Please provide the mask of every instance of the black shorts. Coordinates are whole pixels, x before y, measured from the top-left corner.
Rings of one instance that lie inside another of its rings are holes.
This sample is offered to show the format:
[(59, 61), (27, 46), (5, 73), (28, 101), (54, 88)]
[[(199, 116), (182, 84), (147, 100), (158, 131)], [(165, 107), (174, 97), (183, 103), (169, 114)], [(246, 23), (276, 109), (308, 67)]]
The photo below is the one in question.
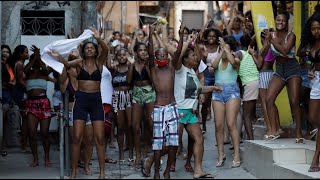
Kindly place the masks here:
[(277, 62), (276, 65), (276, 70), (275, 75), (279, 76), (282, 80), (286, 82), (292, 77), (296, 76), (301, 77), (300, 72), (300, 66), (298, 62), (295, 58), (290, 58), (286, 60), (287, 61), (281, 63)]
[(90, 116), (91, 121), (95, 121), (99, 120), (100, 121), (104, 121), (104, 114), (101, 96), (100, 92), (93, 93), (89, 93), (78, 91), (76, 91), (75, 96), (75, 100), (73, 110), (73, 119), (76, 120), (86, 120), (88, 117), (88, 113)]

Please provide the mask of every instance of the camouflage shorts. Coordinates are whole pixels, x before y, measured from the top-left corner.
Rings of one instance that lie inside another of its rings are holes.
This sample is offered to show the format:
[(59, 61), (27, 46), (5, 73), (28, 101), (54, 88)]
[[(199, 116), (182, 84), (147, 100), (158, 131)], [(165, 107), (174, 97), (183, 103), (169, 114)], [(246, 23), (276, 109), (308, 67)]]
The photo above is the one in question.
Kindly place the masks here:
[(132, 93), (133, 94), (132, 103), (142, 104), (151, 103), (149, 102), (154, 102), (156, 99), (155, 91), (151, 85), (147, 85), (147, 86), (140, 87), (134, 86)]

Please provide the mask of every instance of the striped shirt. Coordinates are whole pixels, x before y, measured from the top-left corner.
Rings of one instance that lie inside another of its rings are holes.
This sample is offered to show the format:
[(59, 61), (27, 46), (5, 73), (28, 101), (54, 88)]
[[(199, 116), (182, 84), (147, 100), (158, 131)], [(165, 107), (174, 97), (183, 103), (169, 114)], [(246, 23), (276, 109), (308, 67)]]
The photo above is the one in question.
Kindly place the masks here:
[(256, 65), (254, 61), (252, 56), (250, 55), (248, 51), (246, 51), (240, 50), (240, 51), (242, 54), (242, 59), (240, 62), (239, 73), (238, 73), (242, 83), (242, 85), (246, 85), (248, 83), (252, 81), (260, 79), (259, 78), (259, 73)]

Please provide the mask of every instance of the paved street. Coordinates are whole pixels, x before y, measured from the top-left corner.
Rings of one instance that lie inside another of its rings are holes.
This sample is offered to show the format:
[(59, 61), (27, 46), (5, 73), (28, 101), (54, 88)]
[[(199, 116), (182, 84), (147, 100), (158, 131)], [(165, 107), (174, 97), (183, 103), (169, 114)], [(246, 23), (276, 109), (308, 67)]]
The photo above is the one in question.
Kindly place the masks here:
[[(25, 179), (42, 178), (46, 179), (51, 178), (56, 179), (60, 179), (59, 158), (59, 151), (57, 151), (57, 145), (51, 146), (51, 155), (52, 167), (48, 168), (44, 168), (43, 151), (40, 141), (38, 148), (39, 150), (40, 166), (35, 168), (27, 167), (31, 161), (32, 156), (30, 152), (24, 153), (18, 148), (8, 149), (8, 156), (4, 158), (0, 156), (0, 178), (2, 179), (6, 178), (13, 179)], [(227, 159), (224, 167), (216, 168), (215, 166), (217, 159), (217, 153), (215, 144), (214, 129), (214, 123), (210, 120), (207, 124), (207, 132), (205, 135), (205, 149), (203, 161), (203, 166), (204, 170), (212, 174), (217, 178), (232, 179), (230, 178), (243, 179), (255, 179), (255, 177), (242, 168), (231, 168), (232, 159), (231, 150), (229, 150), (230, 145), (225, 145), (225, 152), (227, 156)], [(107, 178), (118, 179), (139, 179), (143, 178), (140, 172), (134, 171), (127, 164), (121, 165), (117, 164), (106, 164), (106, 172)], [(176, 172), (170, 174), (172, 179), (193, 179), (193, 174), (185, 171), (184, 166), (185, 161), (178, 159), (176, 166)], [(91, 169), (92, 169), (92, 175), (85, 175), (83, 170), (79, 168), (79, 179), (96, 179), (99, 175), (99, 170), (97, 158), (95, 150), (94, 150)], [(108, 148), (108, 154), (113, 159), (118, 159), (118, 152), (117, 148)], [(187, 134), (184, 132), (184, 146), (187, 146)], [(162, 162), (166, 162), (166, 157), (164, 157)], [(152, 172), (152, 177), (145, 179), (150, 179), (154, 176)], [(163, 165), (162, 170), (166, 167)], [(192, 160), (192, 166), (194, 165)]]

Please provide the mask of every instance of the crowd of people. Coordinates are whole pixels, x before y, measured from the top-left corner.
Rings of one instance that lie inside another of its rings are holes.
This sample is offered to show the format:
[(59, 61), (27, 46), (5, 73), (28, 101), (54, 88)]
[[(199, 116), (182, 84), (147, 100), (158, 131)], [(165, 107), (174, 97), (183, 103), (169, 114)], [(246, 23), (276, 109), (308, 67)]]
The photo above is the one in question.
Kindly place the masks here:
[[(301, 42), (296, 52), (296, 35), (289, 28), (290, 12), (279, 9), (275, 14), (275, 29), (265, 29), (259, 34), (254, 33), (251, 11), (243, 13), (234, 8), (230, 21), (221, 26), (217, 25), (210, 15), (201, 30), (191, 30), (182, 23), (178, 31), (179, 39), (174, 38), (175, 29), (169, 27), (165, 21), (159, 21), (145, 29), (137, 29), (131, 37), (116, 31), (107, 37), (95, 29), (91, 29), (94, 39), (87, 40), (71, 52), (66, 60), (58, 51), (49, 52), (51, 56), (65, 65), (61, 74), (42, 62), (39, 48), (34, 45), (30, 49), (33, 53), (29, 56), (28, 48), (23, 45), (17, 46), (12, 54), (9, 46), (5, 45), (1, 46), (3, 92), (2, 103), (8, 105), (15, 104), (19, 106), (22, 120), (21, 131), (21, 148), (26, 149), (29, 142), (33, 157), (30, 167), (40, 166), (37, 148), (37, 129), (39, 122), (45, 155), (45, 166), (50, 168), (50, 145), (48, 137), (49, 127), (53, 112), (58, 109), (51, 109), (51, 103), (47, 96), (47, 82), (51, 80), (55, 85), (52, 105), (57, 108), (65, 101), (69, 102), (69, 120), (67, 124), (69, 131), (72, 177), (77, 177), (79, 162), (83, 161), (83, 169), (87, 175), (91, 174), (90, 163), (95, 142), (100, 169), (99, 178), (105, 178), (105, 163), (116, 163), (127, 164), (141, 171), (144, 176), (149, 176), (154, 163), (154, 178), (160, 178), (160, 158), (168, 153), (168, 159), (163, 176), (170, 179), (170, 172), (175, 172), (176, 156), (183, 151), (182, 135), (185, 129), (188, 136), (185, 170), (193, 173), (194, 178), (214, 178), (202, 169), (202, 162), (207, 118), (213, 109), (218, 158), (215, 167), (223, 167), (227, 156), (224, 152), (226, 130), (232, 139), (233, 153), (231, 168), (240, 167), (242, 162), (240, 156), (241, 127), (237, 118), (241, 113), (248, 141), (254, 139), (252, 124), (256, 117), (256, 104), (260, 97), (266, 129), (264, 139), (268, 141), (277, 140), (283, 132), (280, 126), (279, 114), (275, 101), (282, 89), (286, 86), (296, 129), (296, 143), (304, 143), (305, 137), (302, 132), (302, 114), (307, 114), (309, 127), (306, 135), (316, 135), (320, 125), (317, 112), (320, 96), (319, 80), (320, 76), (320, 8), (316, 5), (316, 11), (307, 21), (301, 35)], [(106, 139), (110, 139), (112, 145), (114, 136), (118, 139), (119, 161), (109, 158), (106, 149)], [(315, 154), (309, 171), (319, 171), (320, 141), (317, 141)], [(255, 37), (260, 35), (263, 46), (259, 51)], [(2, 146), (2, 156), (6, 155), (6, 140)], [(63, 99), (64, 91), (69, 91), (69, 100)], [(126, 150), (129, 150), (128, 159), (124, 159)], [(194, 166), (190, 165), (192, 156), (194, 157)], [(9, 121), (4, 117), (4, 125)], [(74, 34), (69, 38), (77, 38)], [(53, 79), (49, 74), (54, 73)], [(26, 60), (30, 61), (25, 65)]]

